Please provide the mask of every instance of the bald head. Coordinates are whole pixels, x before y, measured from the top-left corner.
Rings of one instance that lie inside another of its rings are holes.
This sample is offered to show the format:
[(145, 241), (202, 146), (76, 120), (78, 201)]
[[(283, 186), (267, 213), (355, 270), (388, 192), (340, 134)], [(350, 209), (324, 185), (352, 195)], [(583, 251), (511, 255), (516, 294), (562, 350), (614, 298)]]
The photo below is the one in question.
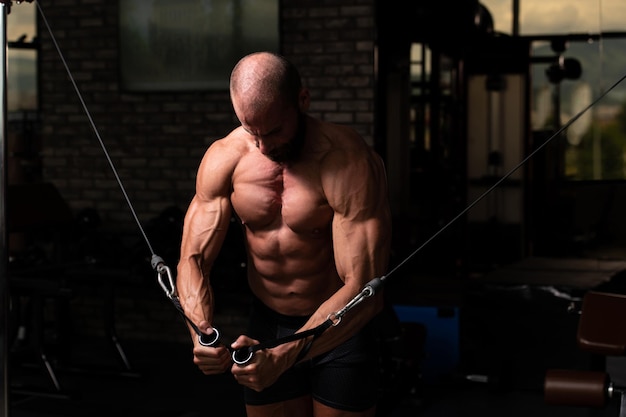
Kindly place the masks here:
[(298, 98), (302, 86), (300, 76), (294, 65), (280, 55), (269, 52), (256, 52), (243, 57), (235, 66), (231, 73), (230, 84), (231, 100), (235, 103), (257, 110), (265, 108), (280, 101), (286, 105), (298, 105)]

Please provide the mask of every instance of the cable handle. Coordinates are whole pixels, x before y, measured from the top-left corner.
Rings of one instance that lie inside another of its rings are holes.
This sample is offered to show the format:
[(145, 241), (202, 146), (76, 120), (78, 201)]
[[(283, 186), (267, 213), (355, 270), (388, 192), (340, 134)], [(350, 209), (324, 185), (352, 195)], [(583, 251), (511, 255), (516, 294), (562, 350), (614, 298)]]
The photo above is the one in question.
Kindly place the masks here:
[(220, 334), (217, 328), (212, 327), (213, 333), (209, 334), (204, 333), (198, 330), (198, 340), (201, 345), (210, 347), (214, 347), (220, 344)]
[(220, 341), (220, 334), (216, 327), (212, 327), (213, 333), (209, 334), (209, 335), (200, 331), (196, 327), (198, 335), (198, 341), (202, 346), (211, 347), (215, 347), (223, 345), (231, 352), (232, 361), (239, 365), (246, 365), (253, 357), (255, 352), (261, 348), (261, 345), (248, 346), (235, 350)]
[(347, 305), (337, 312), (330, 314), (326, 321), (314, 328), (284, 337), (254, 345), (245, 347), (232, 351), (232, 359), (236, 364), (243, 365), (249, 362), (253, 357), (256, 351), (268, 348), (276, 347), (278, 345), (312, 336), (316, 338), (327, 329), (332, 326), (334, 327), (340, 323), (343, 316), (350, 310), (365, 299), (371, 297), (383, 285), (384, 277), (375, 278), (368, 282), (360, 293), (350, 301)]
[(232, 351), (232, 358), (234, 362), (240, 365), (247, 364), (253, 357), (256, 352), (260, 350), (272, 348), (289, 342), (306, 338), (312, 335), (314, 339), (321, 335), (325, 330), (334, 325), (334, 321), (330, 318), (319, 325), (313, 328), (289, 335), (257, 344), (240, 348)]
[(215, 347), (223, 345), (231, 352), (232, 361), (239, 365), (247, 364), (252, 358), (254, 354), (260, 347), (260, 345), (247, 346), (236, 350), (232, 349), (231, 347), (224, 344), (220, 341), (220, 334), (216, 327), (212, 328), (213, 332), (209, 335), (200, 331), (196, 327), (198, 335), (198, 341), (202, 346), (211, 347)]
[(260, 350), (253, 347), (258, 345), (254, 345), (252, 346), (247, 346), (239, 349), (233, 350), (231, 355), (233, 362), (239, 365), (244, 365), (251, 361), (256, 351)]

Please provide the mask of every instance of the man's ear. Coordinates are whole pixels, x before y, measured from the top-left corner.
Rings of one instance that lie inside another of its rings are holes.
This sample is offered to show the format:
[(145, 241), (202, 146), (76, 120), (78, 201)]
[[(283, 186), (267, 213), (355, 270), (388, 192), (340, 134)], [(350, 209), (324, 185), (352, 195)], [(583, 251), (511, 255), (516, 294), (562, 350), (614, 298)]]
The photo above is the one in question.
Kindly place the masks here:
[(308, 89), (303, 87), (300, 91), (298, 99), (298, 104), (300, 112), (304, 112), (308, 111), (310, 103), (310, 93)]

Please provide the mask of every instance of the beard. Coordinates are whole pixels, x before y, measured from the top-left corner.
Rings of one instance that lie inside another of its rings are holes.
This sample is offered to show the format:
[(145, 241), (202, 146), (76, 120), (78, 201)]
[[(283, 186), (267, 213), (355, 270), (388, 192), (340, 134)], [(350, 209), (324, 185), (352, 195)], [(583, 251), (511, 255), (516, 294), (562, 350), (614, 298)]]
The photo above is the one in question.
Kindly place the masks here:
[(288, 142), (280, 146), (273, 149), (266, 156), (271, 160), (278, 163), (285, 163), (297, 161), (301, 154), (305, 142), (306, 126), (306, 122), (304, 113), (299, 113), (298, 118), (298, 123), (294, 137)]

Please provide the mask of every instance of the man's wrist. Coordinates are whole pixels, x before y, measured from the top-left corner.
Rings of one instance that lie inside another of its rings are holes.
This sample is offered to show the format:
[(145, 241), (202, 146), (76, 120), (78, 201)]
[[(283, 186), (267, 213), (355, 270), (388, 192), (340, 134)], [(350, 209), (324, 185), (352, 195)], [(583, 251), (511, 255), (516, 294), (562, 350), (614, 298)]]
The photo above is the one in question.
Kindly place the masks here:
[(294, 363), (296, 364), (304, 359), (309, 352), (313, 343), (314, 338), (308, 338), (310, 339), (306, 340), (299, 352)]

